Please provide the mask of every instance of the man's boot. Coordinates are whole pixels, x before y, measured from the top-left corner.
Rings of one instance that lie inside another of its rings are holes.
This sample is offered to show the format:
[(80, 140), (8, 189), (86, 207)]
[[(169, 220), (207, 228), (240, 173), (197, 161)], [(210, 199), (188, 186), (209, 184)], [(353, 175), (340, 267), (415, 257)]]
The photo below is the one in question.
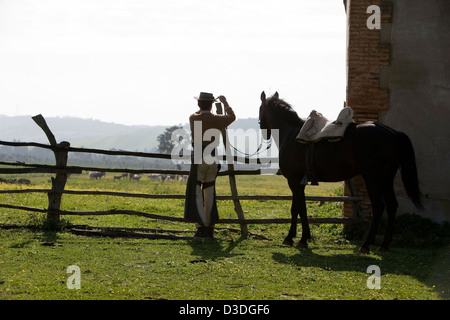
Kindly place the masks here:
[(203, 226), (199, 226), (198, 225), (197, 230), (194, 235), (195, 238), (202, 238), (206, 237), (206, 232), (207, 234), (206, 230), (207, 228)]
[(206, 233), (205, 237), (209, 238), (214, 239), (214, 226), (210, 226), (212, 227), (205, 227), (205, 235)]

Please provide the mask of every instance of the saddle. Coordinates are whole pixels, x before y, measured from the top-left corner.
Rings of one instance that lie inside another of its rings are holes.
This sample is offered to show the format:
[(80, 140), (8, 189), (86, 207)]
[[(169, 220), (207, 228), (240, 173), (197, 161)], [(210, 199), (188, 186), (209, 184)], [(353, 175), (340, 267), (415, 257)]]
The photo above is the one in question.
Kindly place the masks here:
[(297, 142), (308, 144), (306, 155), (306, 171), (301, 183), (307, 185), (308, 181), (311, 181), (311, 185), (318, 185), (318, 182), (312, 169), (314, 162), (314, 150), (316, 142), (324, 140), (332, 142), (339, 141), (343, 137), (346, 130), (349, 125), (354, 122), (353, 117), (353, 111), (350, 107), (346, 107), (341, 110), (336, 121), (331, 121), (315, 110), (312, 111), (302, 127), (296, 138)]
[(312, 111), (302, 127), (296, 138), (297, 141), (302, 143), (317, 142), (322, 140), (337, 141), (342, 138), (349, 124), (354, 123), (353, 116), (353, 111), (350, 107), (346, 107), (341, 110), (336, 121), (331, 121), (315, 110)]

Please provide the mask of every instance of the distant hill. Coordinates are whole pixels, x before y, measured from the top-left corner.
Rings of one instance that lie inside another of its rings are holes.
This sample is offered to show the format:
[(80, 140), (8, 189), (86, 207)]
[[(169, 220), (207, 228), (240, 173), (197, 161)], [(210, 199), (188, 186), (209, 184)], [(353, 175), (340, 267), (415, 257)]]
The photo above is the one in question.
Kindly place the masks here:
[[(73, 147), (79, 147), (109, 149), (120, 149), (133, 151), (137, 150), (142, 151), (155, 151), (157, 147), (157, 136), (164, 132), (165, 126), (130, 126), (112, 123), (103, 122), (98, 120), (67, 117), (47, 117), (46, 121), (58, 141), (69, 141)], [(12, 117), (4, 116), (0, 116), (0, 140), (48, 143), (47, 138), (41, 128), (36, 125), (30, 116), (18, 116)]]
[[(120, 149), (130, 151), (156, 152), (158, 145), (157, 136), (162, 133), (169, 126), (131, 126), (119, 124), (103, 122), (98, 120), (67, 117), (49, 117), (45, 120), (58, 141), (69, 141), (73, 147), (97, 148), (109, 150), (112, 149)], [(37, 142), (42, 143), (48, 143), (47, 138), (41, 128), (37, 126), (30, 116), (16, 116), (12, 117), (0, 115), (0, 140), (7, 141)], [(258, 130), (258, 126), (257, 119), (248, 118), (250, 119), (237, 119), (229, 128), (240, 128), (244, 130), (253, 129)], [(188, 128), (187, 123), (183, 127)]]

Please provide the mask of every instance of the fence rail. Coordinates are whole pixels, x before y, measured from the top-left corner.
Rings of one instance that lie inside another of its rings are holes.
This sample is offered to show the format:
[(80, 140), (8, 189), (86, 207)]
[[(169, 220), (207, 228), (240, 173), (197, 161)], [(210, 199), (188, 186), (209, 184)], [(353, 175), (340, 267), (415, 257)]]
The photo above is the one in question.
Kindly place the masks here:
[[(94, 191), (72, 190), (64, 190), (57, 192), (64, 194), (87, 195), (100, 195), (109, 196), (132, 197), (139, 198), (162, 199), (185, 199), (185, 194), (156, 194), (136, 193), (132, 193), (108, 191)], [(292, 200), (292, 195), (239, 195), (235, 197), (231, 195), (218, 195), (215, 197), (219, 200), (231, 200), (236, 197), (239, 200)], [(330, 202), (359, 201), (359, 197), (343, 196), (306, 196), (306, 201), (326, 201)], [(16, 190), (0, 190), (0, 194), (11, 193), (56, 193), (51, 189), (20, 189)]]
[[(99, 195), (155, 199), (184, 199), (186, 195), (174, 194), (153, 194), (100, 191), (66, 190), (65, 185), (69, 174), (80, 174), (85, 171), (119, 172), (133, 174), (142, 174), (151, 173), (173, 175), (188, 175), (189, 171), (164, 169), (140, 169), (118, 168), (105, 168), (86, 166), (67, 166), (68, 152), (74, 152), (109, 155), (141, 157), (163, 159), (171, 159), (171, 155), (154, 153), (107, 150), (70, 147), (70, 143), (65, 141), (58, 144), (53, 134), (42, 116), (38, 115), (32, 118), (43, 130), (51, 145), (32, 142), (16, 142), (0, 141), (0, 145), (19, 147), (34, 147), (52, 150), (56, 161), (55, 165), (35, 164), (20, 162), (0, 162), (0, 174), (7, 174), (48, 173), (57, 175), (52, 179), (52, 189), (44, 189), (0, 190), (0, 194), (17, 193), (47, 193), (49, 200), (48, 208), (44, 209), (8, 204), (0, 204), (0, 208), (6, 208), (33, 212), (46, 213), (48, 219), (59, 220), (60, 215), (105, 215), (122, 214), (143, 216), (148, 218), (182, 222), (188, 222), (185, 218), (170, 216), (164, 216), (151, 213), (123, 209), (103, 211), (68, 211), (60, 210), (62, 197), (63, 194), (89, 195)], [(234, 201), (237, 219), (220, 219), (218, 223), (231, 224), (240, 224), (242, 234), (247, 234), (247, 224), (289, 223), (290, 219), (279, 218), (273, 219), (246, 219), (240, 205), (240, 200), (292, 200), (292, 195), (239, 195), (234, 176), (239, 175), (258, 175), (262, 173), (262, 169), (246, 170), (234, 170), (234, 166), (228, 162), (227, 170), (218, 172), (220, 176), (230, 176), (231, 195), (218, 195), (217, 200), (230, 200)], [(309, 218), (310, 223), (332, 223), (359, 224), (367, 222), (364, 218), (356, 216), (351, 218)], [(356, 210), (360, 199), (355, 196), (329, 197), (316, 196), (307, 196), (306, 201), (322, 201), (353, 202)], [(269, 158), (253, 159), (227, 155), (218, 158), (222, 160), (232, 159), (237, 162), (244, 163), (268, 163)], [(7, 168), (3, 166), (9, 166), (14, 168)]]

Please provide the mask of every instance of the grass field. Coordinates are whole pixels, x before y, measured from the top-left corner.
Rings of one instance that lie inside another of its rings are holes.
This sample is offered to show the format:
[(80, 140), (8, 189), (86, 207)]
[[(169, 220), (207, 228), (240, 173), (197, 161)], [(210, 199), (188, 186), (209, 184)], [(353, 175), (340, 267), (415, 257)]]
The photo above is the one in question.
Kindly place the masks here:
[[(308, 249), (301, 250), (281, 245), (289, 225), (249, 225), (249, 231), (269, 237), (271, 241), (250, 237), (246, 238), (228, 229), (217, 230), (216, 240), (158, 240), (123, 238), (93, 237), (73, 235), (68, 228), (55, 232), (43, 228), (44, 215), (1, 208), (0, 213), (0, 224), (21, 224), (24, 228), (0, 229), (0, 299), (138, 299), (269, 299), (273, 300), (310, 299), (450, 299), (449, 271), (450, 253), (447, 241), (397, 242), (388, 253), (375, 252), (364, 256), (357, 255), (360, 241), (347, 240), (342, 225), (311, 225), (313, 238)], [(184, 200), (159, 200), (105, 196), (63, 195), (62, 210), (90, 210), (127, 209), (183, 217)], [(150, 193), (184, 194), (185, 185), (177, 183), (159, 183), (143, 179), (138, 182), (126, 180), (113, 181), (111, 173), (105, 180), (89, 180), (87, 175), (74, 175), (68, 179), (66, 190), (102, 190)], [(142, 217), (120, 215), (83, 217), (65, 215), (63, 222), (67, 224), (82, 224), (107, 227), (138, 227), (180, 230), (195, 230), (192, 224), (159, 221)], [(290, 194), (285, 178), (275, 176), (239, 176), (237, 180), (239, 194)], [(241, 201), (246, 218), (289, 217), (290, 201)], [(0, 194), (0, 203), (14, 204), (42, 208), (47, 208), (47, 195), (43, 194)], [(341, 212), (341, 204), (308, 202), (308, 215), (315, 217), (339, 217)], [(306, 188), (309, 195), (333, 195), (342, 193), (340, 182)], [(380, 289), (368, 289), (367, 282), (371, 274), (366, 271), (371, 264), (378, 266), (381, 273)], [(69, 289), (67, 268), (74, 265), (80, 268), (81, 289)], [(219, 201), (218, 207), (221, 218), (236, 217), (232, 201)], [(27, 188), (50, 188), (49, 175), (29, 175), (33, 185)], [(227, 177), (218, 177), (217, 194), (230, 194)], [(0, 189), (25, 188), (18, 185), (0, 184)], [(238, 227), (219, 224), (218, 227)]]

